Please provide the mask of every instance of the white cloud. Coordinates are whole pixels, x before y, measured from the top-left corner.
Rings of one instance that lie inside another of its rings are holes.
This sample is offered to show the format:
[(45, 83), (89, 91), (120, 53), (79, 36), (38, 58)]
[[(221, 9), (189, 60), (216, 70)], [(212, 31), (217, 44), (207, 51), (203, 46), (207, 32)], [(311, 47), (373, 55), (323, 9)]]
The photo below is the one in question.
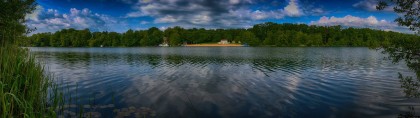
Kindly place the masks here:
[(37, 21), (39, 20), (39, 16), (40, 14), (44, 9), (42, 6), (38, 5), (34, 8), (36, 8), (31, 14), (27, 14), (25, 17), (26, 20), (29, 20), (27, 19)]
[(153, 0), (139, 0), (139, 2), (144, 3), (148, 3), (152, 1)]
[[(251, 0), (179, 0), (156, 0), (158, 1), (151, 0), (147, 1), (141, 0), (132, 6), (133, 10), (125, 15), (124, 18), (144, 17), (145, 16), (154, 18), (154, 23), (167, 23), (167, 26), (172, 26), (195, 27), (218, 28), (222, 28), (243, 27), (252, 24), (258, 23), (268, 19), (282, 19), (285, 17), (298, 17), (306, 15), (320, 15), (326, 12), (322, 9), (314, 6), (308, 7), (306, 3), (301, 3), (297, 0), (287, 0), (287, 5), (282, 7), (276, 6), (270, 6), (273, 8), (267, 9), (263, 8), (259, 9), (251, 9), (252, 5), (258, 2), (265, 2), (263, 1)], [(269, 1), (264, 1), (267, 2), (273, 3)]]
[[(141, 1), (133, 6), (134, 11), (130, 12), (126, 14), (125, 18), (141, 17), (146, 16), (154, 18), (154, 23), (169, 23), (168, 26), (174, 26), (179, 25), (185, 27), (199, 27), (216, 28), (239, 27), (243, 27), (245, 26), (261, 20), (272, 19), (281, 19), (285, 16), (283, 11), (283, 7), (278, 9), (270, 10), (251, 10), (247, 5), (254, 3), (252, 0), (230, 0), (226, 2), (222, 0), (202, 1), (190, 0), (192, 1), (172, 0), (167, 1), (147, 1), (149, 2)], [(296, 3), (297, 5), (297, 1), (291, 3)]]
[(120, 27), (125, 25), (125, 23), (121, 22), (110, 16), (101, 14), (93, 13), (89, 9), (85, 8), (81, 10), (75, 8), (71, 8), (68, 13), (60, 14), (57, 9), (56, 11), (55, 9), (41, 10), (38, 12), (38, 16), (35, 20), (35, 18), (29, 18), (26, 23), (26, 25), (30, 28), (34, 28), (38, 29), (33, 33), (42, 32), (51, 32), (67, 28), (83, 29), (88, 28), (94, 31), (113, 30), (109, 28), (112, 27), (116, 27), (116, 26)]
[(48, 9), (47, 12), (47, 14), (52, 14), (56, 17), (58, 17), (60, 14), (59, 15), (58, 10), (52, 9)]
[(284, 8), (284, 12), (287, 16), (294, 17), (298, 17), (303, 15), (302, 11), (299, 7), (298, 2), (297, 0), (290, 0), (288, 5)]
[(146, 21), (142, 21), (139, 23), (144, 25), (145, 24), (149, 24), (151, 22)]
[(273, 19), (280, 19), (284, 18), (284, 15), (283, 10), (279, 10), (265, 11), (257, 10), (253, 11), (244, 9), (240, 9), (235, 11), (230, 11), (230, 13), (231, 15), (240, 19), (247, 19), (256, 20)]
[(80, 12), (81, 11), (75, 8), (71, 8), (70, 11), (71, 15), (75, 16), (79, 15)]
[(212, 20), (209, 15), (205, 14), (200, 14), (193, 16), (191, 22), (194, 24), (207, 24)]
[(82, 14), (84, 15), (88, 15), (92, 13), (91, 12), (89, 9), (85, 8), (82, 10)]
[(311, 25), (330, 26), (339, 25), (347, 27), (366, 28), (370, 28), (384, 30), (390, 30), (400, 32), (410, 33), (410, 32), (407, 27), (402, 27), (397, 25), (396, 23), (387, 21), (385, 20), (379, 20), (375, 17), (374, 16), (370, 16), (366, 18), (357, 17), (357, 16), (348, 15), (344, 17), (333, 17), (335, 16), (329, 17), (323, 16), (317, 21), (311, 21), (310, 24)]
[[(354, 7), (362, 9), (368, 11), (379, 11), (376, 9), (377, 3), (378, 5), (378, 0), (363, 0), (361, 1), (360, 1), (352, 5)], [(388, 7), (383, 10), (385, 11), (393, 11), (393, 7)]]
[(68, 23), (63, 22), (63, 20), (59, 18), (53, 18), (51, 19), (45, 19), (45, 23), (52, 25), (57, 25), (61, 26), (68, 27), (71, 25)]
[(155, 22), (156, 23), (173, 23), (179, 21), (179, 18), (175, 18), (175, 17), (171, 15), (167, 15), (161, 18), (156, 19)]
[(315, 8), (310, 10), (310, 14), (317, 15), (323, 14), (326, 12), (321, 8)]
[(229, 0), (229, 3), (232, 4), (236, 4), (240, 3), (240, 0)]
[(135, 17), (147, 16), (143, 13), (144, 12), (138, 11), (134, 12), (131, 12), (126, 15), (126, 17), (130, 18)]
[(376, 17), (372, 16), (365, 18), (356, 17), (356, 16), (347, 15), (347, 16), (341, 18), (332, 16), (331, 18), (325, 16), (321, 17), (318, 21), (312, 21), (311, 24), (318, 25), (339, 25), (355, 27), (360, 27), (377, 26), (386, 26), (395, 25), (391, 23), (384, 20), (378, 21)]
[[(60, 13), (54, 9), (50, 9), (46, 10), (39, 15), (39, 21), (33, 18), (27, 23), (29, 27), (41, 26), (35, 24), (49, 24), (45, 27), (36, 27), (40, 31), (54, 31), (65, 28), (73, 28), (80, 29), (89, 28), (96, 31), (111, 30), (118, 28), (125, 30), (129, 28), (135, 28), (124, 24), (126, 19), (141, 17), (151, 17), (153, 21), (139, 21), (136, 23), (143, 24), (156, 23), (152, 25), (160, 26), (165, 25), (166, 27), (175, 26), (181, 26), (187, 28), (195, 27), (218, 28), (234, 28), (250, 26), (254, 24), (263, 22), (268, 19), (282, 19), (285, 17), (298, 17), (306, 15), (323, 14), (325, 10), (313, 6), (309, 7), (307, 3), (296, 0), (287, 0), (287, 6), (272, 6), (269, 8), (251, 9), (252, 4), (265, 1), (249, 0), (168, 0), (118, 0), (121, 2), (133, 5), (132, 7), (133, 11), (129, 12), (123, 16), (117, 18), (102, 14), (95, 13), (87, 8), (82, 9), (72, 8), (66, 13)], [(113, 26), (113, 29), (108, 28)]]
[(256, 19), (257, 20), (266, 19), (268, 16), (269, 18), (268, 14), (259, 10), (257, 10), (252, 13), (252, 18)]
[(165, 27), (163, 26), (158, 28), (162, 31), (163, 31), (167, 29), (169, 27)]

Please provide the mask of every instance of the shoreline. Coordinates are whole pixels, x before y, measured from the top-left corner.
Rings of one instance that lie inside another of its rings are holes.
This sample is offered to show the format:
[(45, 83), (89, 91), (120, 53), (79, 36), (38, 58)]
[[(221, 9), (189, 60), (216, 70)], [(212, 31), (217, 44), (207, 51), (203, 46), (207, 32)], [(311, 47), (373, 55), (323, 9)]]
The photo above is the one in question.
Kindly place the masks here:
[(238, 44), (188, 44), (183, 46), (187, 47), (244, 47), (244, 45)]

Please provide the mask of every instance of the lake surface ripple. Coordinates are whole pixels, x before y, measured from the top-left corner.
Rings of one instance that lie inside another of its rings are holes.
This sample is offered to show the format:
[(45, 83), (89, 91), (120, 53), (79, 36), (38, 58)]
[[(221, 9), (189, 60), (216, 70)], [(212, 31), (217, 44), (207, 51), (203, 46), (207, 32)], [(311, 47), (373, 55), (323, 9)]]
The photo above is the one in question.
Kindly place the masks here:
[(394, 64), (389, 60), (383, 59), (388, 56), (367, 48), (284, 48), (242, 47), (172, 47), (168, 48), (148, 47), (146, 48), (30, 48), (31, 52), (41, 63), (45, 64), (47, 71), (53, 73), (62, 89), (66, 91), (66, 96), (70, 96), (67, 113), (73, 114), (79, 111), (76, 107), (83, 105), (84, 112), (96, 113), (96, 117), (120, 117), (124, 116), (135, 117), (147, 115), (157, 117), (235, 117), (239, 118), (252, 117), (397, 117), (398, 114), (408, 112), (410, 105), (420, 105), (420, 100), (405, 98), (398, 79), (398, 71), (404, 75), (415, 76), (403, 63)]

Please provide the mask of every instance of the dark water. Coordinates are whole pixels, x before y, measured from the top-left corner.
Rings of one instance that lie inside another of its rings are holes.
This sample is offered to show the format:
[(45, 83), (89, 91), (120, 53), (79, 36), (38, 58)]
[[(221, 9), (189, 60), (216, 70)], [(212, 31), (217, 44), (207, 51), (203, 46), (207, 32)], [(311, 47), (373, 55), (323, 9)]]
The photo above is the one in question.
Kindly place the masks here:
[(94, 113), (98, 117), (140, 116), (171, 117), (235, 117), (239, 118), (252, 117), (395, 117), (399, 114), (407, 112), (410, 105), (420, 105), (418, 100), (405, 98), (398, 79), (398, 72), (407, 75), (415, 75), (406, 67), (405, 63), (394, 64), (388, 60), (384, 60), (385, 55), (378, 51), (365, 48), (263, 48), (241, 47), (195, 47), (159, 48), (30, 48), (33, 54), (48, 67), (48, 72), (52, 72), (61, 84), (67, 95), (72, 97), (66, 113), (73, 115), (82, 109), (86, 112)]

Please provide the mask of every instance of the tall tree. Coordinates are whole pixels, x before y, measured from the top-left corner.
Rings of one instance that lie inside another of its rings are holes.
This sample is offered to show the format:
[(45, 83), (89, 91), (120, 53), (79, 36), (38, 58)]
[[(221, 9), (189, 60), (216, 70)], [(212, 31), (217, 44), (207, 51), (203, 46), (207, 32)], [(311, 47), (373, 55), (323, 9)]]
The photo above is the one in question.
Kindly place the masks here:
[(385, 1), (380, 1), (377, 7), (376, 7), (378, 10), (382, 10), (391, 5), (393, 5), (394, 12), (395, 12), (402, 15), (396, 18), (395, 21), (396, 22), (400, 25), (409, 27), (411, 30), (416, 31), (418, 32), (416, 33), (420, 33), (420, 0), (389, 0)]
[(121, 35), (119, 33), (115, 32), (110, 32), (109, 35), (110, 39), (111, 37), (112, 42), (111, 46), (115, 47), (120, 46), (121, 46)]
[(136, 37), (134, 31), (131, 29), (128, 30), (128, 31), (123, 34), (123, 39), (122, 37), (123, 43), (123, 45), (127, 47), (131, 47), (136, 45), (137, 40), (138, 40), (140, 39), (136, 39)]
[(147, 34), (149, 37), (149, 41), (148, 46), (156, 46), (162, 43), (163, 41), (163, 32), (157, 28), (155, 27), (151, 27), (153, 28), (149, 28), (147, 32)]
[[(41, 33), (30, 36), (27, 39), (23, 38), (19, 41), (19, 45), (32, 46), (64, 46), (82, 47), (87, 45), (96, 47), (101, 45), (106, 46), (111, 46), (115, 47), (120, 46), (130, 47), (135, 46), (157, 46), (163, 42), (163, 36), (169, 39), (174, 43), (170, 43), (174, 46), (184, 42), (196, 44), (201, 43), (217, 42), (221, 39), (226, 39), (230, 41), (245, 43), (255, 46), (261, 44), (275, 46), (359, 46), (372, 47), (377, 46), (380, 44), (390, 44), (391, 40), (413, 37), (408, 34), (404, 34), (393, 32), (388, 32), (364, 28), (343, 28), (340, 26), (308, 26), (304, 24), (286, 24), (266, 23), (262, 25), (257, 24), (259, 28), (243, 29), (203, 29), (205, 28), (197, 29), (184, 29), (180, 27), (167, 28), (164, 32), (155, 27), (150, 28), (147, 30), (129, 30), (122, 34), (114, 32), (95, 32), (91, 33), (88, 29), (81, 30), (71, 29), (65, 29), (52, 33)], [(257, 31), (267, 31), (267, 33), (261, 33), (260, 36), (265, 38), (261, 41), (255, 33), (255, 29), (260, 29)], [(395, 37), (397, 36), (410, 36), (408, 37)], [(40, 40), (43, 39), (50, 39), (48, 40)]]
[(0, 28), (0, 45), (2, 45), (8, 42), (13, 43), (15, 39), (21, 38), (23, 34), (28, 32), (26, 28), (23, 24), (25, 22), (25, 18), (26, 14), (30, 14), (36, 7), (36, 5), (35, 0), (0, 0), (0, 9), (1, 7), (0, 14)]
[(247, 44), (251, 46), (255, 46), (259, 45), (260, 42), (259, 41), (255, 35), (250, 31), (244, 31), (243, 33), (242, 31), (241, 38), (242, 42)]
[(143, 35), (141, 40), (140, 41), (140, 45), (143, 46), (149, 46), (151, 41), (149, 36), (147, 32), (142, 32), (142, 36)]
[[(407, 38), (396, 38), (401, 40), (396, 40), (392, 37), (390, 43), (385, 45), (383, 44), (382, 46), (386, 52), (390, 55), (390, 57), (394, 62), (398, 62), (402, 60), (406, 62), (408, 67), (416, 72), (417, 79), (413, 79), (413, 77), (405, 77), (400, 74), (399, 78), (401, 79), (402, 85), (407, 96), (412, 97), (420, 97), (420, 42), (420, 38), (416, 37), (411, 37), (403, 36)], [(406, 26), (420, 34), (420, 0), (390, 0), (386, 1), (380, 1), (377, 6), (377, 10), (382, 10), (391, 5), (395, 6), (393, 9), (397, 14), (404, 14), (394, 20), (401, 26)]]

